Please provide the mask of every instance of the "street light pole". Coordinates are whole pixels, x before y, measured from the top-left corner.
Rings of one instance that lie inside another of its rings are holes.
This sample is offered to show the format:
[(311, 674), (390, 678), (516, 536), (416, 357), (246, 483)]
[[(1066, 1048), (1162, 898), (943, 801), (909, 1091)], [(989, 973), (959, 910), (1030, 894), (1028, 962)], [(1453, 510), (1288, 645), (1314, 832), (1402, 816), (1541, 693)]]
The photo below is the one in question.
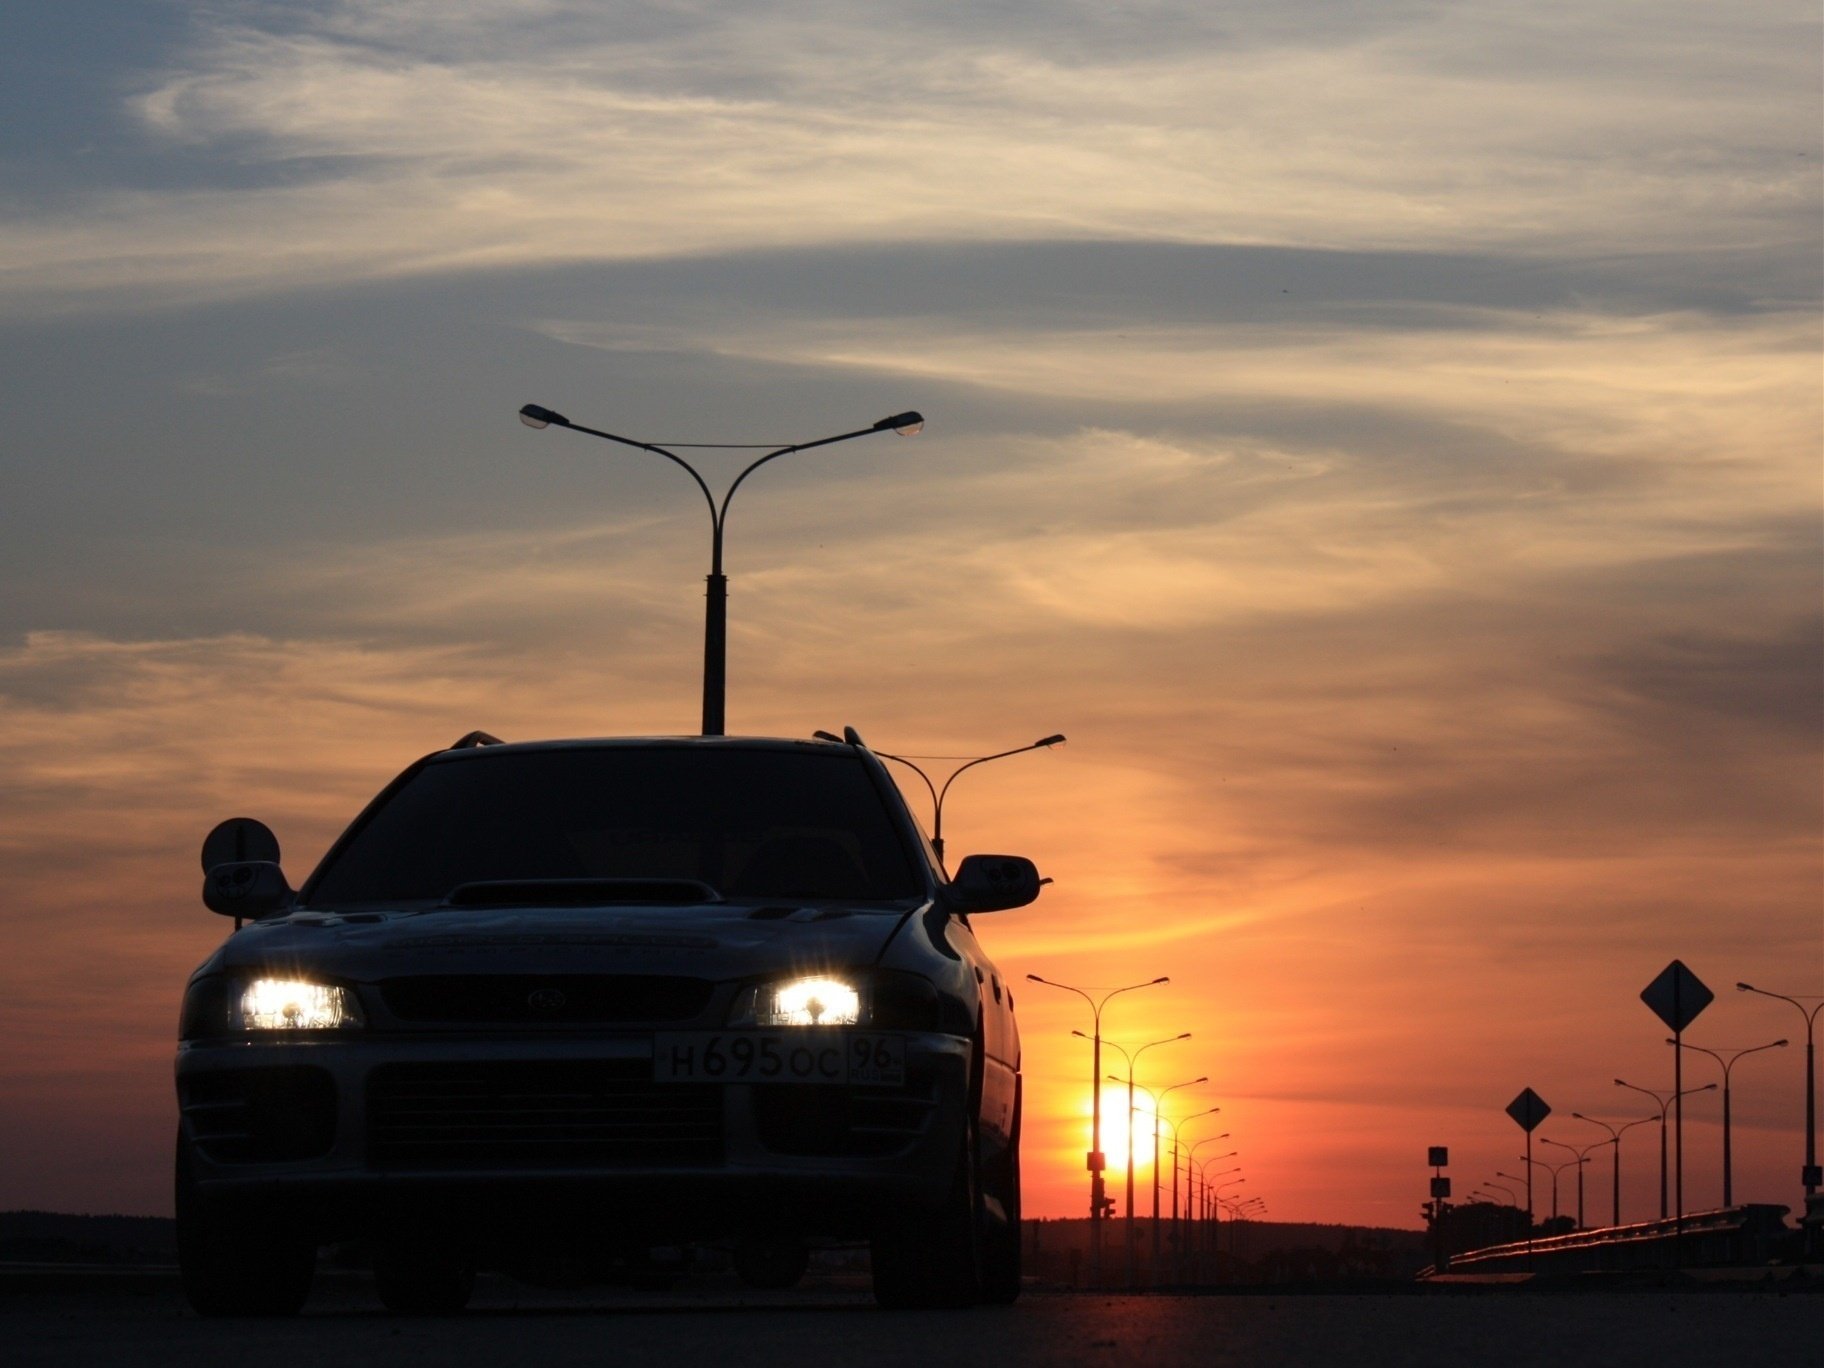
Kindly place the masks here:
[[(1208, 1082), (1208, 1076), (1201, 1077), (1172, 1085), (1155, 1093), (1151, 1089), (1141, 1088), (1149, 1097), (1153, 1110), (1152, 1138), (1153, 1142), (1152, 1177), (1153, 1196), (1152, 1213), (1152, 1248), (1151, 1263), (1153, 1280), (1157, 1283), (1161, 1266), (1161, 1193), (1163, 1180), (1160, 1169), (1160, 1127), (1168, 1124), (1163, 1113), (1163, 1102), (1170, 1092)], [(1176, 1153), (1174, 1149), (1174, 1192), (1176, 1183)], [(1173, 1133), (1175, 1143), (1177, 1130), (1174, 1126)]]
[(1206, 1137), (1192, 1145), (1185, 1159), (1186, 1175), (1184, 1213), (1181, 1220), (1178, 1181), (1181, 1155), (1180, 1132), (1184, 1126), (1201, 1117), (1221, 1113), (1222, 1107), (1212, 1107), (1184, 1118), (1172, 1127), (1172, 1237), (1174, 1257), (1180, 1276), (1183, 1272), (1187, 1240), (1195, 1217), (1194, 1204), (1194, 1175), (1189, 1168), (1189, 1159), (1194, 1156), (1196, 1148), (1209, 1141), (1230, 1138), (1228, 1133), (1213, 1137)]
[(1617, 1124), (1591, 1117), (1579, 1112), (1573, 1112), (1572, 1117), (1601, 1127), (1609, 1132), (1614, 1147), (1612, 1170), (1612, 1226), (1620, 1226), (1620, 1181), (1619, 1177), (1620, 1137), (1634, 1126), (1651, 1123), (1655, 1118), (1648, 1117)]
[(1713, 1083), (1697, 1088), (1664, 1093), (1630, 1084), (1616, 1077), (1614, 1084), (1652, 1097), (1659, 1109), (1660, 1136), (1660, 1220), (1668, 1218), (1667, 1161), (1667, 1113), (1673, 1102), (1693, 1093), (1715, 1090), (1717, 1085)]
[[(528, 403), (519, 410), (520, 421), (534, 430), (557, 426), (656, 454), (674, 462), (691, 476), (706, 500), (712, 521), (712, 558), (707, 582), (703, 684), (702, 733), (707, 736), (725, 735), (727, 579), (723, 567), (724, 532), (728, 507), (736, 491), (753, 471), (778, 457), (885, 431), (911, 436), (923, 429), (923, 416), (910, 411), (879, 420), (871, 426), (803, 443), (780, 445), (755, 459), (738, 474), (718, 503), (702, 476), (689, 462), (669, 448), (574, 423), (556, 411)], [(731, 444), (671, 443), (689, 449), (764, 450), (768, 444), (739, 443)]]
[(1584, 1167), (1589, 1161), (1590, 1151), (1613, 1142), (1602, 1141), (1580, 1148), (1567, 1143), (1553, 1140), (1541, 1136), (1541, 1143), (1566, 1149), (1576, 1156), (1578, 1185), (1577, 1229), (1586, 1229), (1584, 1198), (1585, 1194)]
[(1732, 1050), (1715, 1050), (1686, 1042), (1676, 1037), (1669, 1037), (1667, 1042), (1678, 1048), (1693, 1050), (1708, 1055), (1717, 1061), (1722, 1069), (1722, 1103), (1723, 1207), (1732, 1208), (1731, 1078), (1732, 1069), (1736, 1061), (1746, 1055), (1777, 1047), (1786, 1047), (1789, 1042), (1784, 1038), (1763, 1045)]
[[(1820, 1011), (1824, 1009), (1824, 998), (1813, 995), (1788, 996), (1759, 989), (1739, 981), (1736, 986), (1738, 990), (1787, 1002), (1801, 1012), (1806, 1022), (1806, 1058), (1805, 1161), (1801, 1181), (1809, 1200), (1824, 1182), (1824, 1172), (1817, 1162), (1816, 1090), (1814, 1026)], [(1804, 1001), (1816, 1001), (1817, 1005), (1808, 1009)]]
[(1533, 1159), (1523, 1155), (1519, 1156), (1526, 1164), (1546, 1168), (1551, 1175), (1552, 1207), (1552, 1215), (1551, 1219), (1555, 1222), (1559, 1214), (1558, 1175), (1564, 1167), (1583, 1163), (1581, 1159), (1566, 1160), (1554, 1165), (1547, 1161)]
[(913, 770), (924, 782), (932, 799), (934, 814), (934, 829), (930, 842), (942, 868), (944, 863), (943, 806), (949, 788), (962, 773), (976, 766), (999, 759), (1065, 743), (1065, 734), (1053, 734), (1028, 745), (970, 759), (953, 770), (940, 789), (933, 782), (925, 770), (909, 758), (880, 751), (874, 753), (881, 758), (892, 760)]
[(1054, 981), (1030, 973), (1025, 976), (1030, 981), (1073, 993), (1083, 998), (1091, 1007), (1094, 1032), (1092, 1038), (1092, 1146), (1087, 1165), (1091, 1174), (1091, 1217), (1090, 1234), (1092, 1283), (1100, 1286), (1102, 1266), (1102, 1223), (1104, 1219), (1104, 1179), (1105, 1157), (1101, 1143), (1101, 1046), (1100, 1017), (1108, 1002), (1117, 995), (1147, 987), (1169, 984), (1169, 975), (1112, 990), (1098, 1000), (1084, 989)]
[[(1131, 1050), (1113, 1041), (1106, 1042), (1113, 1048), (1120, 1051), (1127, 1063), (1127, 1086), (1126, 1185), (1124, 1224), (1126, 1248), (1126, 1267), (1127, 1285), (1130, 1290), (1136, 1285), (1137, 1271), (1136, 1228), (1134, 1224), (1135, 1184), (1134, 1119), (1135, 1070), (1138, 1057), (1151, 1047), (1192, 1038), (1189, 1032), (1150, 1042)], [(1120, 1077), (1110, 1076), (1109, 1081), (1121, 1083)]]

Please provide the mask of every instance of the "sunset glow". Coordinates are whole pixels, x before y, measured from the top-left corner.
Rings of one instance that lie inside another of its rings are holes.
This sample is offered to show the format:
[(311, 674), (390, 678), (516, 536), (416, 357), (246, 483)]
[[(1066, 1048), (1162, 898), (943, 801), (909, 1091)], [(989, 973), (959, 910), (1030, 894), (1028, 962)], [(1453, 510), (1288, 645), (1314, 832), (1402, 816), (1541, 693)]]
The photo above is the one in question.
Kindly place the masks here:
[[(83, 18), (44, 5), (21, 43), (0, 279), (9, 352), (0, 653), (0, 991), (9, 1005), (0, 1207), (168, 1212), (174, 1027), (184, 978), (232, 925), (201, 907), (198, 843), (225, 816), (270, 823), (294, 887), (373, 794), (410, 762), (478, 727), (508, 738), (691, 733), (698, 726), (709, 518), (689, 478), (658, 456), (518, 423), (529, 400), (646, 441), (799, 442), (917, 408), (924, 433), (793, 453), (744, 484), (728, 518), (730, 733), (800, 737), (853, 724), (871, 746), (946, 766), (1062, 731), (1071, 740), (966, 772), (944, 803), (945, 854), (1021, 853), (1053, 881), (1033, 906), (970, 919), (1016, 997), (1023, 1044), (1025, 1213), (1080, 1217), (1089, 1207), (1092, 1010), (1028, 973), (1100, 992), (1170, 976), (1105, 1006), (1103, 1038), (1147, 1050), (1135, 1076), (1166, 1099), (1199, 1163), (1230, 1148), (1277, 1219), (1418, 1226), (1427, 1146), (1449, 1144), (1463, 1189), (1517, 1161), (1507, 1100), (1531, 1085), (1554, 1107), (1546, 1136), (1600, 1138), (1570, 1114), (1638, 1116), (1613, 1077), (1670, 1083), (1669, 1047), (1638, 992), (1676, 955), (1718, 991), (1690, 1040), (1748, 1046), (1795, 1031), (1785, 1009), (1731, 985), (1824, 994), (1824, 539), (1818, 22), (1784, 4), (1321, 6), (655, 6), (509, 0), (449, 7), (328, 0), (293, 6), (154, 6), (95, 51)], [(1744, 1060), (1732, 1098), (1737, 1196), (1797, 1203), (1804, 1051)], [(1721, 1201), (1719, 1096), (1687, 1103), (1688, 1204)], [(1100, 1083), (1110, 1194), (1126, 1181), (1126, 1086)], [(1645, 1214), (1658, 1180), (1643, 1142), (1625, 1159), (1623, 1207)], [(1152, 1178), (1151, 1122), (1139, 1118), (1135, 1172)], [(740, 453), (706, 450), (704, 469), (725, 479)]]

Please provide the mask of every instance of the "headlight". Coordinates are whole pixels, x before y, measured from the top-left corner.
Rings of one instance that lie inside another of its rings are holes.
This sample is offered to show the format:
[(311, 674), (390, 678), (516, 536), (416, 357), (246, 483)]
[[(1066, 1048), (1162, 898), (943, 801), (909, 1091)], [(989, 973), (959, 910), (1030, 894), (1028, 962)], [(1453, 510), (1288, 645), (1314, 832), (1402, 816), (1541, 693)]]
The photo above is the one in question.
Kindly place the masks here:
[(230, 1028), (249, 1031), (343, 1029), (364, 1025), (357, 999), (349, 989), (298, 979), (263, 977), (248, 981), (233, 1000)]
[(739, 1013), (751, 1024), (764, 1027), (799, 1026), (842, 1026), (859, 1024), (861, 1013), (860, 995), (855, 985), (844, 980), (826, 976), (796, 978), (759, 986), (751, 991), (747, 1012)]

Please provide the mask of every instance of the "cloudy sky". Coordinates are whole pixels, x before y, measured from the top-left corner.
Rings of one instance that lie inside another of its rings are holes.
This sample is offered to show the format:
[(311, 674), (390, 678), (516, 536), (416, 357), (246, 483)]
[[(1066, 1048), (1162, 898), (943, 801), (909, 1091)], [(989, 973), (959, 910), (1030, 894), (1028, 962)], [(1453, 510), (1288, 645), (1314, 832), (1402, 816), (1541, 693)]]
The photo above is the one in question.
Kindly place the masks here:
[[(694, 490), (665, 462), (513, 419), (528, 400), (648, 441), (802, 441), (917, 407), (930, 427), (781, 460), (745, 486), (731, 518), (731, 731), (791, 735), (851, 724), (884, 750), (973, 756), (1063, 730), (1071, 744), (971, 773), (945, 812), (952, 847), (1023, 850), (1057, 881), (1037, 906), (981, 923), (1005, 969), (1104, 987), (1172, 975), (1109, 1009), (1114, 1040), (1195, 1034), (1143, 1061), (1142, 1082), (1212, 1081), (1172, 1097), (1190, 1139), (1224, 1130), (1275, 1218), (1417, 1224), (1427, 1144), (1450, 1144), (1464, 1189), (1519, 1161), (1505, 1102), (1530, 1084), (1562, 1114), (1646, 1115), (1611, 1079), (1670, 1087), (1668, 1049), (1636, 993), (1674, 955), (1722, 992), (1690, 1038), (1741, 1047), (1803, 1030), (1793, 1009), (1725, 990), (1740, 978), (1789, 994), (1823, 993), (1819, 19), (1798, 0), (1290, 0), (1286, 3), (591, 0), (64, 0), (0, 19), (0, 388), (8, 428), (0, 462), (0, 977), (10, 1040), (0, 1071), (0, 1207), (167, 1211), (172, 1033), (181, 980), (225, 930), (198, 902), (197, 842), (218, 818), (246, 811), (278, 828), (295, 883), (360, 804), (403, 764), (477, 726), (511, 737), (692, 731), (696, 723), (706, 519)], [(1089, 1065), (1077, 999), (1027, 988), (1028, 1210), (1082, 1211)], [(1746, 1060), (1736, 1078), (1737, 1195), (1795, 1202), (1804, 1073), (1793, 1048)], [(1690, 1204), (1718, 1202), (1716, 1106), (1692, 1102)], [(1634, 1134), (1623, 1214), (1645, 1216), (1658, 1175)], [(1541, 1133), (1583, 1145), (1601, 1132), (1557, 1117)]]

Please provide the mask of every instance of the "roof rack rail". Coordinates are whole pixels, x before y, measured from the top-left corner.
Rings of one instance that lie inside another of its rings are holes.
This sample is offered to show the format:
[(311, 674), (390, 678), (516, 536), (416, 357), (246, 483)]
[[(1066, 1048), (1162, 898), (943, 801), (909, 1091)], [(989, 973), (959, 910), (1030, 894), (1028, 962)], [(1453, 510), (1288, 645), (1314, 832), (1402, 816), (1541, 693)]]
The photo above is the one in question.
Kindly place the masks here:
[(456, 750), (505, 744), (501, 739), (485, 731), (475, 730), (463, 735), (447, 749)]

